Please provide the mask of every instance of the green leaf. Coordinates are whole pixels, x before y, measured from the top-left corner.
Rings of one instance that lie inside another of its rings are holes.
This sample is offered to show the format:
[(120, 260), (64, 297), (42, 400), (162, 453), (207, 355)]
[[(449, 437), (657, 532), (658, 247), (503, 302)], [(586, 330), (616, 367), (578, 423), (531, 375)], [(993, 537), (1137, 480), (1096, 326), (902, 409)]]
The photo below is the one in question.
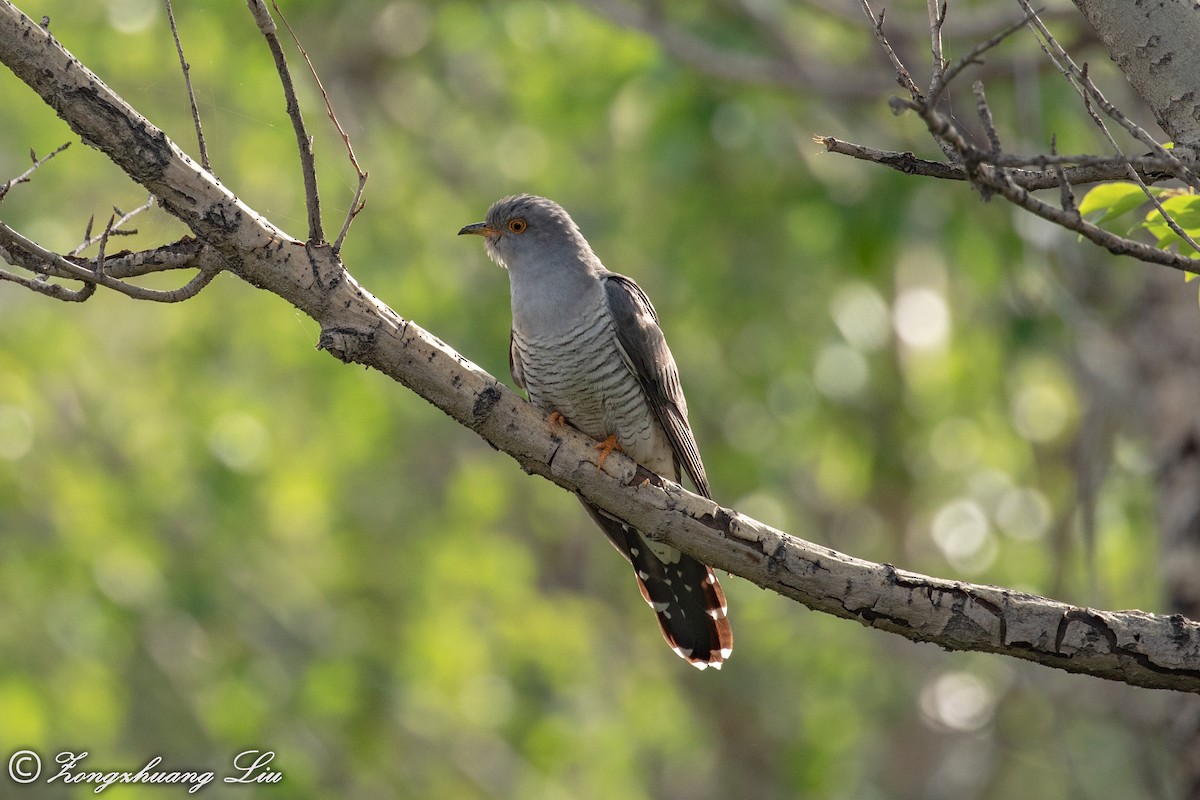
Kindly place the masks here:
[[(1162, 202), (1162, 208), (1193, 240), (1200, 236), (1200, 196), (1188, 194), (1173, 196)], [(1159, 247), (1164, 246), (1163, 242), (1172, 243), (1181, 239), (1170, 227), (1157, 207), (1147, 213), (1143, 225), (1147, 230), (1159, 240)]]
[(1131, 211), (1148, 201), (1140, 186), (1131, 182), (1115, 182), (1098, 185), (1089, 190), (1079, 203), (1079, 213), (1085, 215), (1103, 211), (1102, 215), (1096, 222), (1101, 223)]

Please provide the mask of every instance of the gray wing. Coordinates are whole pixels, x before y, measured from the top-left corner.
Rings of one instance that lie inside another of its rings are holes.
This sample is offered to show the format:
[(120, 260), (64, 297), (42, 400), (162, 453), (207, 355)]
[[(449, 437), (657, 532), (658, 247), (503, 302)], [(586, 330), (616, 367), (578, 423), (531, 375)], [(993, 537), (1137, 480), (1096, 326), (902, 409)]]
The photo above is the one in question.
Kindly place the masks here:
[(699, 492), (706, 497), (711, 497), (710, 489), (694, 435), (688, 422), (686, 401), (679, 381), (678, 370), (660, 327), (656, 313), (648, 297), (633, 280), (615, 273), (606, 273), (602, 277), (623, 360), (637, 379), (671, 445), (675, 459), (691, 478)]
[(521, 389), (526, 389), (525, 379), (522, 365), (520, 359), (520, 355), (510, 330), (510, 345), (509, 354), (510, 372), (516, 386)]

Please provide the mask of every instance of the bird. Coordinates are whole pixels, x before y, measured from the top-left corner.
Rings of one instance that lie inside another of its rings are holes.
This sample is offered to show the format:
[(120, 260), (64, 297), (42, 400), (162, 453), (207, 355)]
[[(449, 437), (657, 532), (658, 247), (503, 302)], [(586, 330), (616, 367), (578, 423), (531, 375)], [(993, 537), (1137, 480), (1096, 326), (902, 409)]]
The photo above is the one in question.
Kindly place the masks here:
[[(711, 499), (711, 491), (688, 415), (678, 371), (650, 299), (632, 278), (607, 270), (566, 210), (545, 197), (519, 193), (493, 202), (484, 221), (463, 226), (458, 234), (482, 236), (488, 256), (508, 272), (512, 318), (509, 353), (512, 378), (533, 405), (549, 415), (552, 425), (569, 424), (598, 442), (599, 464), (616, 448), (648, 470), (679, 483), (686, 472), (700, 494)], [(676, 653), (698, 668), (720, 668), (732, 651), (733, 640), (724, 592), (711, 567), (627, 524), (580, 497), (586, 511), (632, 568), (642, 595), (655, 612), (663, 636)]]

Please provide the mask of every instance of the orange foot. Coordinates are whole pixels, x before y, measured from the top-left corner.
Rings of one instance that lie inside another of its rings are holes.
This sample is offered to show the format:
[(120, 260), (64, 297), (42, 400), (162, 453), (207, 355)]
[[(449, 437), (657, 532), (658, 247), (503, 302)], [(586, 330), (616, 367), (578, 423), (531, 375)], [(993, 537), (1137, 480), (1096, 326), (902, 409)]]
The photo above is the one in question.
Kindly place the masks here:
[(567, 423), (566, 418), (559, 412), (555, 410), (550, 412), (549, 419), (549, 423), (552, 429), (557, 432), (563, 429)]
[(600, 452), (597, 468), (597, 472), (601, 471), (606, 460), (613, 451), (621, 451), (621, 447), (618, 443), (615, 435), (609, 435), (605, 440), (594, 445), (594, 449)]

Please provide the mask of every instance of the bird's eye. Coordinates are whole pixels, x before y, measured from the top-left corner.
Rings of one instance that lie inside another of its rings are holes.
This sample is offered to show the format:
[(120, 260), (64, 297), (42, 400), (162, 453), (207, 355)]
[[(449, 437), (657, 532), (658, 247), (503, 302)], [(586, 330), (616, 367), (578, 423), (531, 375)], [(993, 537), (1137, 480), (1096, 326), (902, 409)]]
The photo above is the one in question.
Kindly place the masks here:
[(507, 226), (509, 231), (515, 234), (522, 234), (527, 228), (527, 223), (525, 219), (521, 218), (514, 218), (508, 222)]

